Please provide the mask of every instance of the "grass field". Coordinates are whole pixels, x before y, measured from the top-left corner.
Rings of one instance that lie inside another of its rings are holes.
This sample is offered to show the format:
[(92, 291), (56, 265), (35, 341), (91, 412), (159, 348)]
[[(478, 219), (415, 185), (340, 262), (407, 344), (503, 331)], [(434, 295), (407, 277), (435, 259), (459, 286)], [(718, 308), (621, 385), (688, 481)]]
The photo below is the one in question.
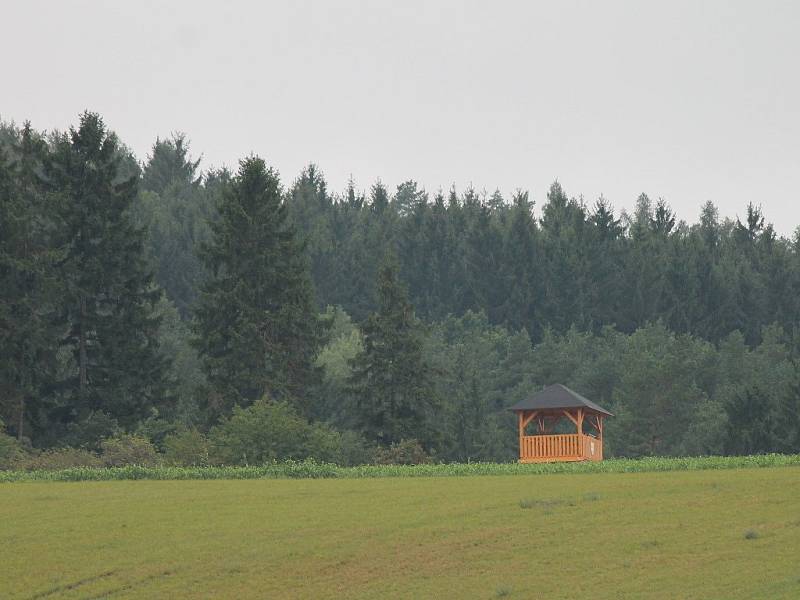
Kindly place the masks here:
[(298, 480), (126, 481), (66, 483), (38, 482), (10, 483), (0, 487), (0, 598), (547, 598), (800, 598), (800, 469), (790, 467), (686, 472)]

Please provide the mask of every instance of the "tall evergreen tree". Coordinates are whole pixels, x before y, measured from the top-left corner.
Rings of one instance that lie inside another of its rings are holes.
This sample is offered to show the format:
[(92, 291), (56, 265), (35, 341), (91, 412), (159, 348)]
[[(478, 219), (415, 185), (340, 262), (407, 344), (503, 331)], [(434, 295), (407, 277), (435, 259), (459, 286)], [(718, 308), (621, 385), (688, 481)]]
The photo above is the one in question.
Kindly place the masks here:
[(582, 201), (568, 198), (560, 183), (554, 182), (548, 192), (547, 201), (542, 209), (541, 225), (544, 271), (543, 276), (544, 282), (543, 313), (546, 322), (559, 332), (566, 331), (573, 324), (583, 328), (590, 324), (586, 300), (588, 284), (588, 272), (585, 248), (581, 241), (588, 237), (583, 234), (586, 227), (586, 211)]
[(590, 313), (590, 322), (595, 331), (600, 331), (603, 325), (616, 323), (624, 302), (621, 292), (623, 277), (619, 266), (624, 250), (624, 229), (620, 219), (616, 218), (611, 204), (601, 196), (595, 204), (594, 209), (589, 219), (591, 226), (587, 232), (588, 253), (587, 257), (590, 276), (587, 282), (587, 303)]
[(200, 159), (193, 160), (190, 155), (189, 143), (185, 134), (177, 133), (166, 139), (157, 138), (146, 161), (142, 174), (141, 189), (162, 194), (170, 187), (178, 184), (182, 186), (200, 186), (201, 178), (198, 173)]
[(19, 132), (8, 132), (12, 138), (5, 149), (0, 147), (0, 413), (18, 438), (32, 437), (31, 425), (44, 425), (35, 421), (42, 408), (42, 387), (55, 370), (57, 342), (57, 332), (54, 311), (58, 290), (55, 266), (61, 255), (54, 245), (58, 224), (47, 195), (43, 193), (38, 174), (47, 151), (44, 141), (27, 125)]
[(201, 355), (204, 369), (213, 392), (209, 407), (211, 415), (228, 412), (236, 405), (248, 405), (266, 394), (278, 399), (290, 400), (303, 410), (308, 410), (313, 390), (319, 379), (319, 372), (314, 362), (324, 335), (324, 323), (315, 310), (308, 264), (282, 198), (278, 174), (256, 156), (241, 160), (239, 171), (224, 194), (219, 209), (218, 220), (211, 225), (212, 239), (203, 249), (201, 257), (211, 276), (203, 287), (196, 310), (196, 346)]
[(429, 448), (433, 443), (437, 426), (433, 419), (437, 408), (437, 404), (431, 369), (423, 357), (423, 336), (421, 327), (408, 300), (406, 291), (398, 280), (397, 267), (391, 259), (381, 266), (378, 277), (379, 310), (370, 315), (361, 328), (363, 337), (363, 349), (351, 363), (352, 373), (349, 383), (354, 396), (358, 423), (366, 436), (382, 444), (389, 444), (412, 438), (418, 439)]
[(178, 309), (182, 317), (187, 318), (205, 275), (196, 252), (209, 236), (208, 221), (213, 214), (212, 196), (202, 184), (202, 178), (198, 170), (199, 160), (192, 160), (185, 136), (178, 134), (169, 139), (156, 141), (143, 169), (141, 189), (135, 205), (136, 220), (146, 229), (146, 249), (157, 282)]
[(771, 399), (759, 386), (748, 386), (743, 388), (729, 400), (725, 407), (728, 418), (725, 446), (725, 454), (741, 455), (766, 453), (775, 450), (778, 442), (776, 432), (775, 417)]
[(487, 207), (479, 201), (473, 190), (468, 190), (465, 195), (463, 211), (469, 225), (464, 234), (464, 251), (462, 257), (465, 275), (464, 284), (463, 309), (470, 309), (474, 311), (485, 310), (491, 321), (497, 323), (502, 313), (502, 304), (504, 300), (504, 288), (502, 284), (502, 233)]
[(780, 396), (778, 405), (776, 431), (778, 451), (792, 454), (800, 452), (800, 366), (795, 361), (793, 365), (793, 375), (791, 383), (786, 391)]
[(62, 421), (83, 421), (96, 412), (105, 413), (125, 427), (133, 427), (151, 408), (169, 400), (165, 379), (166, 360), (159, 351), (157, 336), (159, 320), (153, 311), (161, 293), (154, 285), (143, 251), (143, 232), (133, 225), (130, 210), (137, 192), (137, 177), (122, 177), (123, 152), (115, 135), (109, 132), (99, 115), (87, 112), (81, 116), (79, 126), (56, 138), (45, 172), (47, 183), (59, 198), (66, 253), (60, 266), (64, 282), (63, 301), (60, 308), (66, 334), (62, 342), (74, 358), (74, 366), (69, 368), (59, 390), (66, 402), (61, 411)]
[(435, 195), (427, 225), (426, 237), (432, 253), (426, 256), (426, 260), (432, 263), (433, 279), (427, 283), (432, 297), (427, 312), (431, 318), (443, 318), (449, 313), (454, 312), (453, 307), (462, 305), (464, 278), (459, 276), (462, 263), (457, 260), (459, 249), (458, 233), (453, 230), (453, 223), (448, 214), (448, 208), (445, 203), (443, 194), (440, 192)]
[(510, 225), (506, 234), (503, 252), (503, 260), (500, 266), (503, 279), (502, 322), (513, 330), (524, 328), (534, 332), (534, 336), (538, 338), (538, 329), (537, 309), (541, 299), (538, 253), (538, 232), (533, 215), (533, 205), (528, 199), (528, 193), (519, 193), (514, 196)]
[(321, 172), (316, 165), (310, 164), (302, 172), (288, 191), (287, 198), (288, 209), (293, 223), (302, 239), (309, 257), (311, 276), (314, 282), (316, 293), (323, 298), (333, 296), (338, 280), (336, 246), (338, 240), (332, 235), (333, 217), (333, 202), (327, 191), (327, 185)]

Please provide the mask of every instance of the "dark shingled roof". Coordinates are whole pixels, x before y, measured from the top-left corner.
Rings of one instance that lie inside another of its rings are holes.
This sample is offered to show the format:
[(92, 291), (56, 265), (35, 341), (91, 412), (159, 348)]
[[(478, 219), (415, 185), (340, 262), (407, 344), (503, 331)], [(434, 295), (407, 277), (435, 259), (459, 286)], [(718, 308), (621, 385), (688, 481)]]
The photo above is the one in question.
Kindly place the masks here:
[(555, 384), (545, 388), (531, 397), (516, 404), (508, 409), (512, 411), (529, 410), (554, 409), (577, 408), (586, 408), (608, 416), (613, 416), (613, 414), (574, 391), (561, 384)]

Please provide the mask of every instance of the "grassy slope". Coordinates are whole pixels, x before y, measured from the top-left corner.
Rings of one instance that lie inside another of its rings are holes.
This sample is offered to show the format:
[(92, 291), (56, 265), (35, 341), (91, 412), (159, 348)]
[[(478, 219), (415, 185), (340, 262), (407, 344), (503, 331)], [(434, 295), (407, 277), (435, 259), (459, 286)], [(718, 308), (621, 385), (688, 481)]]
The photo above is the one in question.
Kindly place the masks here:
[[(800, 598), (800, 470), (791, 467), (694, 472), (324, 480), (164, 481), (6, 484), (0, 488), (0, 579), (3, 598), (257, 598), (423, 598), (427, 597), (492, 598), (510, 591), (508, 598)], [(757, 539), (744, 539), (749, 528), (759, 533)]]

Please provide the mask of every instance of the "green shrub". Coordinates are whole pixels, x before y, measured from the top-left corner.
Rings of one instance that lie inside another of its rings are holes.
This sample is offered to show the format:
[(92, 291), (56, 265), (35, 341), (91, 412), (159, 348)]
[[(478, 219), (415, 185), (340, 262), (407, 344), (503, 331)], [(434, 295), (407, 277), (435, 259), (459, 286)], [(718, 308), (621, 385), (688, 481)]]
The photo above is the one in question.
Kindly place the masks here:
[(126, 434), (122, 434), (115, 437), (106, 439), (101, 442), (102, 453), (101, 458), (105, 466), (114, 467), (129, 465), (151, 466), (156, 464), (158, 455), (154, 446), (149, 440), (140, 436)]
[(362, 436), (355, 432), (351, 431), (345, 431), (340, 434), (340, 446), (338, 460), (333, 461), (342, 466), (349, 466), (364, 465), (372, 463), (374, 459), (376, 448), (373, 444), (368, 443)]
[(91, 413), (87, 418), (77, 422), (68, 424), (66, 434), (60, 441), (66, 446), (79, 447), (94, 451), (100, 451), (102, 440), (112, 437), (118, 434), (120, 430), (117, 420), (101, 411)]
[(186, 429), (168, 436), (164, 439), (164, 456), (166, 464), (181, 466), (205, 466), (210, 465), (209, 442), (206, 436), (196, 429)]
[(216, 463), (238, 465), (258, 465), (277, 460), (314, 458), (319, 461), (341, 463), (359, 459), (359, 444), (351, 434), (345, 435), (322, 423), (310, 423), (297, 414), (294, 408), (287, 402), (262, 399), (247, 408), (235, 408), (230, 418), (223, 420), (209, 433), (211, 460)]
[(177, 426), (176, 424), (159, 416), (157, 409), (153, 408), (150, 415), (144, 420), (139, 423), (134, 433), (138, 436), (147, 439), (151, 441), (158, 451), (163, 451), (166, 437), (176, 432)]
[[(499, 476), (595, 473), (623, 473), (768, 468), (800, 468), (800, 455), (767, 454), (763, 455), (728, 457), (709, 457), (618, 459), (599, 461), (523, 464), (517, 462), (499, 463), (466, 463), (399, 465), (365, 465), (346, 467), (311, 460), (271, 462), (256, 466), (230, 466), (184, 467), (160, 466), (149, 467), (132, 465), (109, 468), (87, 468), (80, 466), (53, 470), (48, 466), (29, 471), (0, 471), (0, 483), (19, 481), (86, 481), (146, 479), (161, 480), (253, 479), (431, 477)], [(542, 507), (554, 505), (554, 501), (547, 501)]]
[(9, 470), (17, 468), (26, 459), (27, 455), (22, 446), (16, 439), (4, 433), (0, 432), (0, 470)]
[(427, 464), (432, 462), (431, 458), (425, 451), (418, 440), (412, 439), (402, 440), (398, 443), (391, 444), (388, 448), (380, 447), (375, 452), (374, 463), (381, 465), (414, 465)]
[(319, 461), (341, 464), (342, 460), (342, 434), (321, 423), (309, 424), (306, 434), (305, 443), (301, 454), (295, 458), (312, 458)]
[(94, 453), (84, 449), (72, 448), (67, 447), (65, 448), (49, 449), (28, 457), (21, 465), (24, 469), (31, 471), (53, 471), (81, 467), (85, 467), (98, 468), (104, 465), (101, 459)]
[(283, 458), (299, 458), (306, 453), (305, 445), (308, 434), (308, 424), (296, 414), (292, 407), (286, 402), (273, 402), (263, 399), (246, 408), (236, 407), (230, 417), (221, 421), (209, 434), (212, 456), (216, 462), (238, 465), (259, 464)]

